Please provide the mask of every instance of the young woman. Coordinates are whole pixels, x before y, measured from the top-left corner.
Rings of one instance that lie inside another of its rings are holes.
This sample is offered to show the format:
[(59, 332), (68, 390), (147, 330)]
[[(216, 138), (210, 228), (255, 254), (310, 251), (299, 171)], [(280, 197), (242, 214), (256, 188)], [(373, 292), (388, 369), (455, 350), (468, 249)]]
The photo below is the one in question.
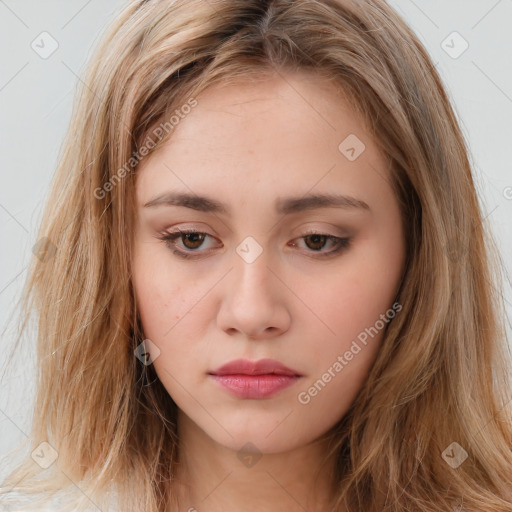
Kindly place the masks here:
[(466, 145), (434, 65), (415, 35), (383, 0), (167, 1), (132, 1), (119, 17), (92, 60), (74, 110), (64, 152), (42, 222), (40, 240), (27, 287), (26, 310), (38, 313), (38, 392), (28, 461), (2, 484), (2, 499), (7, 506), (22, 492), (40, 509), (59, 497), (58, 510), (119, 510), (124, 512), (231, 511), (512, 511), (512, 430), (510, 366), (503, 323), (504, 312), (489, 241), (472, 178)]

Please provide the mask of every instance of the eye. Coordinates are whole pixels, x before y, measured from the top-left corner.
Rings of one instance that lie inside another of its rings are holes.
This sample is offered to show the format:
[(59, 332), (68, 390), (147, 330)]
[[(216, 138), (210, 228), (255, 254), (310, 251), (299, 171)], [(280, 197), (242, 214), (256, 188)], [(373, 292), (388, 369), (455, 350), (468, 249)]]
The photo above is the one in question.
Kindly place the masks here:
[[(192, 256), (186, 251), (194, 252), (198, 252), (197, 249), (199, 249), (203, 243), (206, 237), (214, 238), (207, 234), (194, 230), (177, 230), (179, 231), (163, 233), (163, 236), (159, 237), (173, 252), (175, 254), (181, 257), (186, 258), (197, 257), (196, 255)], [(179, 237), (185, 249), (185, 250), (177, 248), (177, 240)]]
[[(336, 253), (338, 253), (348, 248), (351, 242), (351, 237), (346, 237), (342, 238), (331, 235), (313, 231), (304, 234), (296, 240), (303, 240), (307, 248), (312, 250), (310, 252), (318, 253), (318, 257), (328, 257)], [(328, 251), (321, 251), (329, 242), (335, 248)], [(289, 245), (298, 246), (294, 241)]]
[[(197, 258), (203, 256), (206, 251), (199, 251), (205, 240), (213, 237), (206, 233), (193, 230), (178, 230), (174, 232), (167, 232), (158, 237), (161, 240), (178, 256), (184, 258)], [(305, 252), (317, 253), (316, 257), (328, 257), (343, 250), (348, 248), (351, 242), (351, 237), (342, 238), (331, 235), (318, 232), (309, 232), (296, 239), (288, 244), (294, 247), (298, 245), (295, 240), (304, 240), (306, 247), (311, 250)], [(329, 242), (335, 248), (328, 251), (322, 250)], [(181, 243), (181, 247), (179, 247), (178, 238)]]

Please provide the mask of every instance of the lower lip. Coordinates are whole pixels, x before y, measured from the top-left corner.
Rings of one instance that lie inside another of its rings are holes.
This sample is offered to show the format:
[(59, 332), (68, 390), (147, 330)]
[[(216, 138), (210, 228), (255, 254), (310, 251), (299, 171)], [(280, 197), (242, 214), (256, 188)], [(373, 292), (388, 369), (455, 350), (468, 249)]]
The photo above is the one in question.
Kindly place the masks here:
[(295, 383), (301, 377), (295, 376), (271, 374), (257, 375), (229, 374), (231, 375), (211, 375), (212, 378), (229, 391), (235, 395), (242, 398), (257, 399), (267, 398), (275, 394), (279, 391)]

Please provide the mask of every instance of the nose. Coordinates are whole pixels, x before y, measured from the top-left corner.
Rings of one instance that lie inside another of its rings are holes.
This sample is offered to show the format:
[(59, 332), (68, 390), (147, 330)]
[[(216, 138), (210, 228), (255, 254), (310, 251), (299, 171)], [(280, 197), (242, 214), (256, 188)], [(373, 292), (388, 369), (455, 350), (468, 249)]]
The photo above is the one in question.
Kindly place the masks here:
[(269, 262), (264, 251), (255, 261), (249, 263), (235, 253), (232, 260), (234, 267), (219, 290), (221, 294), (217, 322), (219, 328), (233, 337), (237, 333), (241, 336), (252, 340), (267, 339), (279, 336), (288, 330), (291, 322), (290, 307), (293, 294), (287, 287), (278, 267)]

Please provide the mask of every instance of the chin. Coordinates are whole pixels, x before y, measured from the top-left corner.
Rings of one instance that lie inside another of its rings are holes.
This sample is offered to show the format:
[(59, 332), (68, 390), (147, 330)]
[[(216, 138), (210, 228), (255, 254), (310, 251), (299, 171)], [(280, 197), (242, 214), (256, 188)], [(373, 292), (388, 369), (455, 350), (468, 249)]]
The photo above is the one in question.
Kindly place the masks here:
[(244, 451), (258, 453), (278, 453), (290, 451), (311, 442), (315, 439), (314, 433), (309, 434), (299, 432), (295, 429), (291, 430), (289, 424), (287, 429), (285, 425), (287, 420), (283, 421), (285, 415), (276, 419), (266, 422), (262, 421), (256, 422), (252, 425), (242, 425), (235, 421), (229, 422), (223, 421), (219, 417), (219, 422), (224, 426), (226, 430), (217, 425), (218, 428), (213, 429), (209, 428), (204, 430), (206, 434), (219, 444), (238, 453), (244, 446)]

